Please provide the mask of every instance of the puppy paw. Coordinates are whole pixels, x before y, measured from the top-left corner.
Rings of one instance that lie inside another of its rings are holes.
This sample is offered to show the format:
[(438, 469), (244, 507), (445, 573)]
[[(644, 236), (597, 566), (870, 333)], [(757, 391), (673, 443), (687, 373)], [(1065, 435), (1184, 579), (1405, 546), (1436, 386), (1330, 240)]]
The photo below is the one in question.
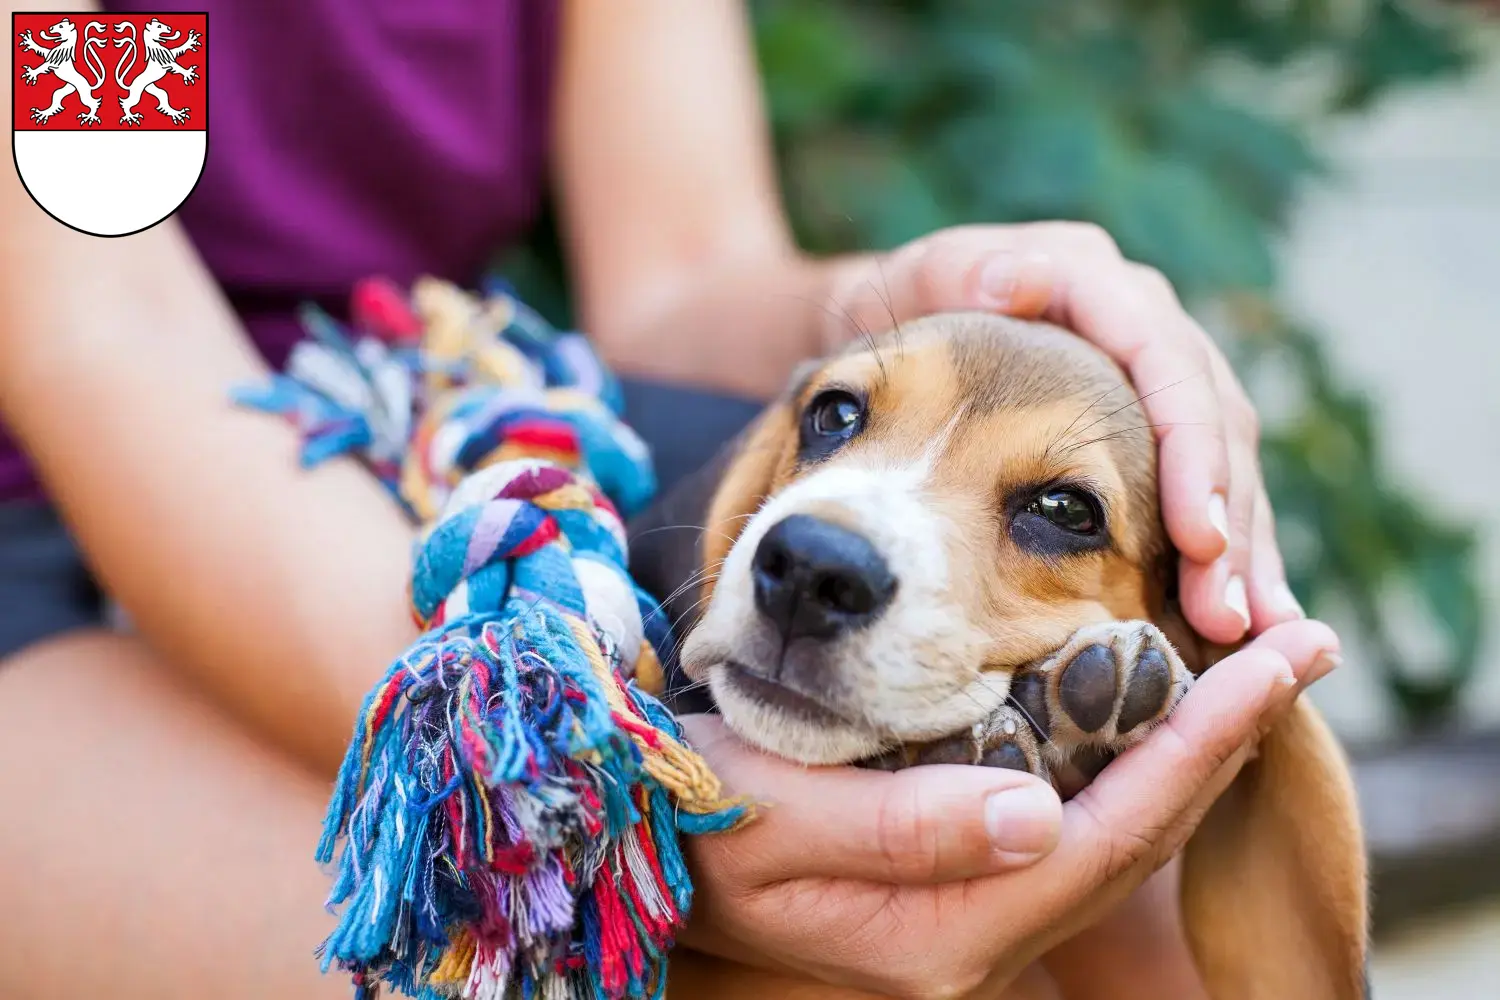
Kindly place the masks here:
[(1170, 643), (1154, 625), (1143, 621), (1122, 621), (1082, 628), (1057, 652), (1016, 672), (1011, 683), (1011, 701), (1027, 716), (1040, 738), (1042, 753), (1060, 790), (1069, 795), (1088, 783), (1114, 756), (1136, 743), (1169, 714), (1191, 686), (1193, 678)]
[(897, 770), (912, 766), (934, 764), (957, 764), (1007, 768), (1025, 771), (1047, 780), (1051, 778), (1042, 750), (1042, 742), (1022, 711), (1007, 704), (967, 732), (932, 742), (899, 746), (865, 762), (865, 766), (888, 770)]
[(1192, 684), (1193, 678), (1170, 643), (1154, 625), (1144, 621), (1122, 621), (1079, 629), (1057, 652), (1017, 670), (1012, 677), (1009, 702), (970, 730), (938, 741), (898, 746), (862, 764), (890, 771), (924, 764), (960, 764), (1014, 768), (1050, 780), (1065, 798), (1077, 793), (1116, 755), (1136, 743), (1169, 714)]

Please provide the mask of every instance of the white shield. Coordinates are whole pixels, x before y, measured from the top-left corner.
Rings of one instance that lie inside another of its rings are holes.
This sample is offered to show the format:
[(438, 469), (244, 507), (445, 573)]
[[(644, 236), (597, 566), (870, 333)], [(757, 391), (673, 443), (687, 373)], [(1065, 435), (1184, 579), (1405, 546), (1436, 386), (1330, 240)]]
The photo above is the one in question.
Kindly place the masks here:
[(13, 80), (16, 91), (12, 148), (17, 172), (34, 201), (58, 221), (83, 232), (100, 236), (125, 236), (153, 226), (172, 215), (192, 193), (203, 171), (207, 150), (207, 90), (203, 59), (189, 64), (183, 60), (201, 49), (207, 19), (202, 15), (163, 14), (175, 25), (148, 15), (115, 15), (107, 22), (55, 15), (16, 15), (18, 50)]

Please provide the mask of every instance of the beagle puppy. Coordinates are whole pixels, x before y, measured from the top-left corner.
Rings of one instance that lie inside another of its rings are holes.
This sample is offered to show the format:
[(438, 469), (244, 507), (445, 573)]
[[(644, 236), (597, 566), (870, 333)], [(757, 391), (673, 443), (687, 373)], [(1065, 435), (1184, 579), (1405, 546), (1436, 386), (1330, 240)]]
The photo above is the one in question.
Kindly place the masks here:
[[(982, 313), (927, 317), (810, 365), (699, 481), (679, 491), (636, 527), (634, 567), (644, 586), (665, 594), (687, 579), (671, 609), (685, 635), (676, 669), (746, 742), (796, 762), (893, 767), (939, 762), (1026, 769), (1071, 795), (1167, 715), (1201, 672), (1224, 654), (1191, 632), (1174, 600), (1177, 559), (1160, 520), (1154, 437), (1125, 375), (1088, 342), (1059, 328)], [(1181, 910), (1194, 957), (1214, 1000), (1357, 1000), (1365, 996), (1366, 866), (1353, 789), (1342, 752), (1310, 704), (1303, 699), (1261, 742), (1259, 753), (1210, 813), (1185, 850)], [(768, 984), (757, 992), (754, 970), (720, 966), (713, 996), (786, 995)], [(671, 544), (654, 524), (703, 526), (693, 545)]]

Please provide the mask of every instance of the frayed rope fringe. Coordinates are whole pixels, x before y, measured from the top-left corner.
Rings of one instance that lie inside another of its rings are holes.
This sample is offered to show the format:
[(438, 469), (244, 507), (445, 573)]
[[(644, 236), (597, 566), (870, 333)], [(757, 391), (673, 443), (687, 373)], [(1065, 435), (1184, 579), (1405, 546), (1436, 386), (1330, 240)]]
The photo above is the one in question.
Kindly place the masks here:
[(409, 297), (387, 281), (357, 285), (349, 310), (356, 337), (318, 309), (303, 313), (311, 338), (295, 348), (285, 375), (235, 394), (240, 403), (287, 417), (302, 435), (305, 467), (341, 454), (359, 457), (423, 526), (411, 586), (413, 613), (424, 633), (366, 697), (334, 789), (317, 858), (335, 866), (329, 904), (340, 920), (320, 950), (324, 971), (338, 965), (352, 974), (358, 997), (372, 997), (381, 983), (419, 998), (610, 998), (663, 995), (667, 952), (690, 910), (692, 891), (678, 835), (726, 830), (749, 818), (745, 803), (725, 799), (719, 783), (659, 700), (667, 628), (656, 603), (628, 577), (623, 516), (642, 508), (656, 488), (645, 446), (619, 419), (618, 388), (580, 335), (556, 332), (496, 283), (478, 297), (436, 280), (419, 281)]

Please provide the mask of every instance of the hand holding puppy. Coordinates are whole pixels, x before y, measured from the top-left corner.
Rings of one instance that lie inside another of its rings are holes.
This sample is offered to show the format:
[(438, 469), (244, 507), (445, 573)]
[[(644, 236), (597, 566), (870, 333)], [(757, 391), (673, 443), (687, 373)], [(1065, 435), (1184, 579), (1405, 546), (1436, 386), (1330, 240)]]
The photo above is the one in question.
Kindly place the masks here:
[(746, 748), (713, 717), (687, 717), (688, 734), (733, 791), (771, 803), (757, 822), (737, 833), (693, 839), (691, 849), (699, 896), (685, 943), (689, 948), (798, 977), (899, 996), (996, 996), (1054, 946), (1099, 920), (1174, 856), (1250, 754), (1260, 734), (1337, 661), (1338, 641), (1326, 625), (1307, 621), (1275, 626), (1202, 677), (1170, 718), (1141, 745), (1122, 756), (1080, 795), (1063, 805), (1048, 786), (1022, 772), (954, 766), (920, 767), (894, 773), (796, 767)]

